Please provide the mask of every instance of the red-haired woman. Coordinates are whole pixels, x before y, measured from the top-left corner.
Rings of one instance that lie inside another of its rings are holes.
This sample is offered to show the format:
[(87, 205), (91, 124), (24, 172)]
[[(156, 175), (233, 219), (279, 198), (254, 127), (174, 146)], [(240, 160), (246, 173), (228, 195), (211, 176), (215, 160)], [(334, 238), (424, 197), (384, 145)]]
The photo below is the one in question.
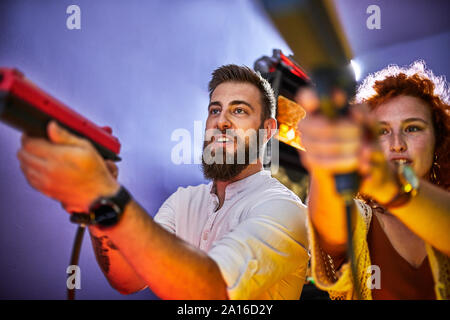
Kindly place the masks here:
[[(450, 299), (450, 122), (449, 91), (447, 83), (443, 77), (435, 77), (421, 60), (406, 68), (390, 66), (368, 77), (358, 89), (356, 102), (370, 106), (367, 117), (356, 111), (352, 118), (332, 122), (312, 112), (300, 124), (303, 143), (307, 152), (301, 157), (311, 174), (311, 184), (309, 196), (309, 225), (312, 260), (312, 272), (318, 287), (329, 292), (332, 299), (356, 299), (357, 295), (353, 284), (350, 266), (346, 258), (347, 238), (344, 201), (335, 192), (333, 174), (358, 170), (362, 177), (359, 199), (355, 199), (358, 208), (352, 234), (358, 273), (356, 277), (362, 299)], [(367, 141), (363, 132), (362, 122), (366, 123), (369, 117), (375, 122), (379, 134), (376, 141)]]

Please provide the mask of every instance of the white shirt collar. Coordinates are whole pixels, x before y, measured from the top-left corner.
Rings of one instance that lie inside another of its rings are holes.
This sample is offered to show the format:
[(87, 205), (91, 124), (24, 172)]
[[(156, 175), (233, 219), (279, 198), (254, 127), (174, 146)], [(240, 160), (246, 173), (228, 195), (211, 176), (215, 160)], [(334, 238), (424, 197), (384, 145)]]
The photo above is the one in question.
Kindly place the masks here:
[[(271, 171), (263, 169), (251, 175), (237, 181), (231, 183), (226, 186), (225, 191), (225, 200), (231, 199), (235, 195), (249, 188), (258, 182), (262, 176), (271, 175)], [(210, 194), (216, 196), (214, 185), (213, 181), (209, 182)]]

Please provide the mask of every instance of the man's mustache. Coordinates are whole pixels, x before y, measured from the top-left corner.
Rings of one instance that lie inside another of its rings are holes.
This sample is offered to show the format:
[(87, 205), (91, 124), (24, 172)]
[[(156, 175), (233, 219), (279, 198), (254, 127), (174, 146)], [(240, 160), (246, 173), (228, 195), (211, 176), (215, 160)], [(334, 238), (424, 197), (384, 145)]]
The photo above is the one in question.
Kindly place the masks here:
[(248, 142), (258, 142), (258, 131), (253, 129), (248, 129), (250, 130), (245, 131), (241, 129), (236, 130), (232, 129), (222, 130), (214, 129), (210, 129), (205, 131), (204, 147), (221, 139), (225, 139), (229, 141), (226, 142), (232, 142), (236, 145), (244, 145)]

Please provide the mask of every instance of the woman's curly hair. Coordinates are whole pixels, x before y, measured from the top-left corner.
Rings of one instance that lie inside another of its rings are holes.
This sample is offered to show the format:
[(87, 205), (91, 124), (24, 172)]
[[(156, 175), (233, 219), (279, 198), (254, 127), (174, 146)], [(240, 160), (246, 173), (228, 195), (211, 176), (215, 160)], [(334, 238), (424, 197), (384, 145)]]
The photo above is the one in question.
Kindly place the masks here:
[(450, 190), (450, 122), (449, 91), (448, 84), (444, 76), (436, 77), (431, 70), (427, 69), (424, 61), (420, 60), (405, 68), (394, 65), (390, 65), (384, 69), (368, 76), (359, 87), (355, 99), (357, 103), (367, 103), (372, 110), (381, 104), (397, 96), (404, 95), (415, 97), (420, 99), (430, 105), (436, 141), (434, 155), (434, 159), (430, 174), (429, 181), (447, 190)]

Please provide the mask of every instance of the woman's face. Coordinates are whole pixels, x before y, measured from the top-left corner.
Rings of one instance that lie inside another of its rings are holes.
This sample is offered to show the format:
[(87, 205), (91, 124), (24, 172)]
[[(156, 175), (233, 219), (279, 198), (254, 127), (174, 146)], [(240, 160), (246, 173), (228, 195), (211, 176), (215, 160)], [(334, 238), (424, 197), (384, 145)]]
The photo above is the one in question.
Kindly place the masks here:
[(433, 163), (435, 144), (435, 136), (430, 108), (427, 103), (418, 98), (410, 96), (398, 96), (376, 107), (372, 112), (379, 125), (379, 140), (383, 151), (389, 163), (401, 162), (411, 165), (417, 176), (423, 178), (427, 177)]

